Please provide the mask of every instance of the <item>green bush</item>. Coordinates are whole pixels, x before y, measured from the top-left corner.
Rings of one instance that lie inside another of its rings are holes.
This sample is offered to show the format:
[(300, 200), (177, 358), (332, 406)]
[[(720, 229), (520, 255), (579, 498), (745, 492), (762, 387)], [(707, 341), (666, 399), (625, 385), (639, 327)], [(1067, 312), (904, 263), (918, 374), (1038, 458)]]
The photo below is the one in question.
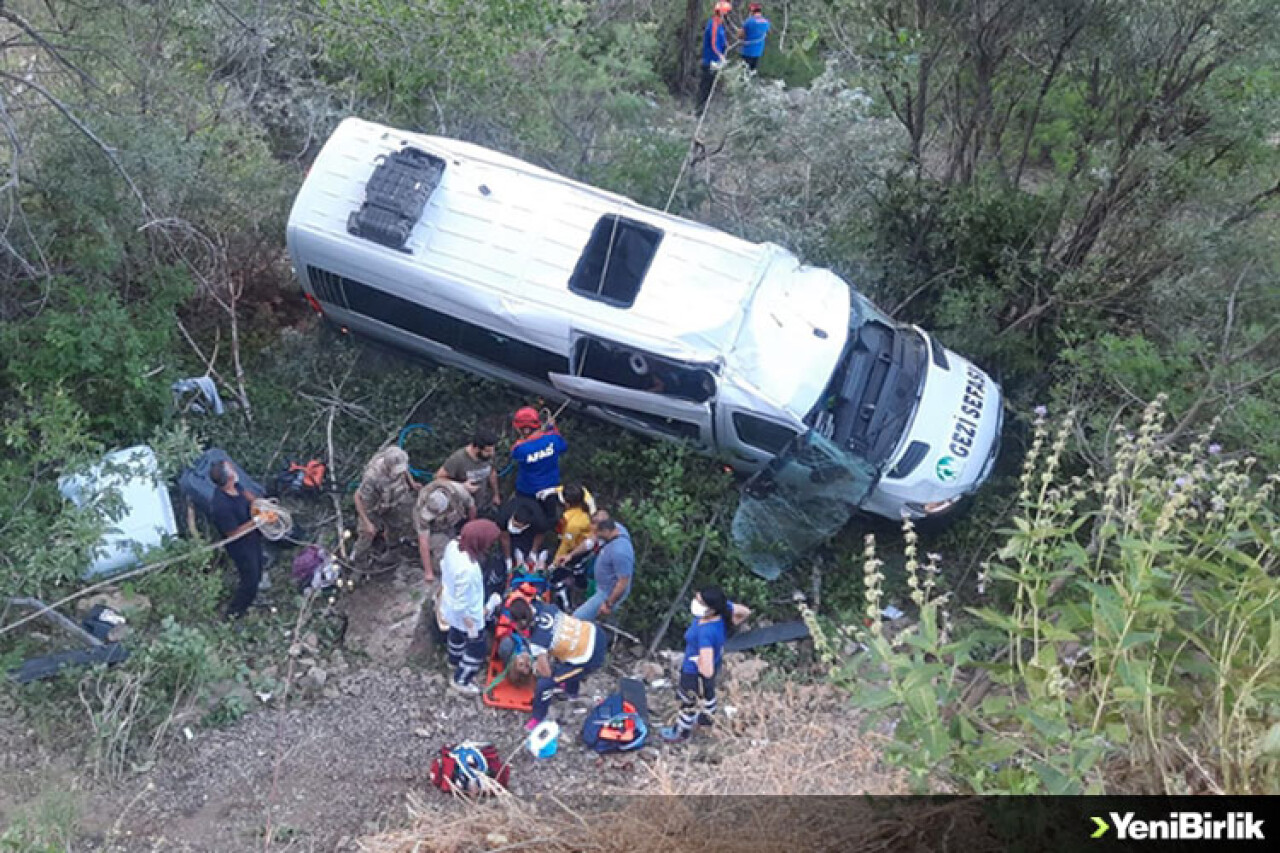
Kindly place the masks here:
[(907, 538), (907, 576), (918, 611), (916, 624), (892, 637), (879, 616), (880, 561), (869, 536), (865, 565), (869, 629), (860, 636), (869, 651), (837, 674), (860, 705), (896, 722), (890, 755), (923, 785), (939, 777), (952, 786), (987, 793), (1275, 793), (1280, 763), (1280, 592), (1274, 498), (1278, 474), (1261, 480), (1249, 459), (1228, 458), (1205, 438), (1180, 451), (1162, 440), (1165, 419), (1160, 400), (1148, 408), (1136, 433), (1120, 433), (1107, 471), (1067, 479), (1059, 467), (1073, 424), (1068, 416), (1051, 437), (1048, 423), (1039, 418), (1021, 481), (1020, 510), (979, 580), (979, 592), (994, 599), (988, 606), (969, 608), (964, 623), (951, 623), (952, 595), (935, 593), (936, 554), (921, 562), (911, 530)]

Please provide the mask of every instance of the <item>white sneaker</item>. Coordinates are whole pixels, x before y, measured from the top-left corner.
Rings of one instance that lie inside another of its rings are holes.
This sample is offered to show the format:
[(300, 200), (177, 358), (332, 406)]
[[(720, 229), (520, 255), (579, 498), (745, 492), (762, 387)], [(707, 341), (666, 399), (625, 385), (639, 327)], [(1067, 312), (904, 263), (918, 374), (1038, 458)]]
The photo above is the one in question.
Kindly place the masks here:
[(452, 680), (450, 682), (452, 688), (461, 694), (473, 696), (477, 695), (481, 692), (478, 686), (470, 682), (464, 683)]

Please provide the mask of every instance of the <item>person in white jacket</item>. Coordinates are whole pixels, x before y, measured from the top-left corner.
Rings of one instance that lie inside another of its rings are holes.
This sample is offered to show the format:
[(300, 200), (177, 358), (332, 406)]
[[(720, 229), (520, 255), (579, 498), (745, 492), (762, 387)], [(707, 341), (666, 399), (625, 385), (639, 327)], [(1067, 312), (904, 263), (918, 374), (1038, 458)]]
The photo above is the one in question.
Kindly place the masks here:
[(500, 530), (494, 522), (482, 519), (469, 522), (462, 527), (459, 538), (447, 544), (441, 563), (442, 587), (441, 614), (448, 626), (447, 647), (449, 663), (454, 667), (452, 687), (463, 694), (476, 695), (481, 690), (473, 681), (483, 665), (486, 654), (484, 585), (481, 561), (499, 539)]

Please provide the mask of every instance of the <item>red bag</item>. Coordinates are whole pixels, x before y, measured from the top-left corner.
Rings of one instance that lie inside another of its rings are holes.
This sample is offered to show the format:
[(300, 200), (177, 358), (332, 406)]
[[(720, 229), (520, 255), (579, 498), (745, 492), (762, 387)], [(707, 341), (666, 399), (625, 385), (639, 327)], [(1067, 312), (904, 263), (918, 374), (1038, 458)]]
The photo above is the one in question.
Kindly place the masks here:
[(430, 767), (430, 777), (433, 785), (446, 793), (457, 793), (474, 796), (485, 793), (485, 787), (481, 780), (482, 776), (491, 779), (503, 788), (507, 788), (510, 769), (503, 761), (492, 743), (464, 742), (457, 745), (445, 745), (440, 748), (440, 754), (432, 760)]

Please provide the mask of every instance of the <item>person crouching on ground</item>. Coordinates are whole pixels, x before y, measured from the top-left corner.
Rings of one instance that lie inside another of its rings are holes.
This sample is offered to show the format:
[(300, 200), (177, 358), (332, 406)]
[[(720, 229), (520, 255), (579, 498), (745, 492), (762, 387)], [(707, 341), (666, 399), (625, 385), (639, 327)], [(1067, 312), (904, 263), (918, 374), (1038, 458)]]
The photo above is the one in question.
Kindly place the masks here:
[(721, 664), (725, 641), (751, 613), (745, 606), (730, 602), (718, 586), (708, 586), (699, 591), (690, 604), (694, 620), (684, 637), (686, 646), (677, 691), (681, 706), (675, 725), (663, 728), (660, 733), (664, 740), (676, 742), (688, 739), (697, 724), (710, 725), (717, 707), (716, 680)]
[(491, 521), (482, 519), (469, 522), (463, 526), (459, 538), (446, 545), (442, 562), (441, 613), (448, 626), (447, 641), (448, 660), (454, 668), (451, 686), (460, 693), (475, 695), (481, 691), (473, 680), (483, 665), (486, 656), (484, 583), (481, 562), (499, 538), (499, 528)]
[(537, 680), (535, 687), (531, 715), (525, 729), (531, 730), (545, 719), (552, 701), (558, 693), (576, 699), (583, 677), (604, 666), (608, 643), (602, 630), (593, 624), (573, 617), (548, 604), (521, 598), (510, 603), (510, 615), (517, 629), (524, 634)]

